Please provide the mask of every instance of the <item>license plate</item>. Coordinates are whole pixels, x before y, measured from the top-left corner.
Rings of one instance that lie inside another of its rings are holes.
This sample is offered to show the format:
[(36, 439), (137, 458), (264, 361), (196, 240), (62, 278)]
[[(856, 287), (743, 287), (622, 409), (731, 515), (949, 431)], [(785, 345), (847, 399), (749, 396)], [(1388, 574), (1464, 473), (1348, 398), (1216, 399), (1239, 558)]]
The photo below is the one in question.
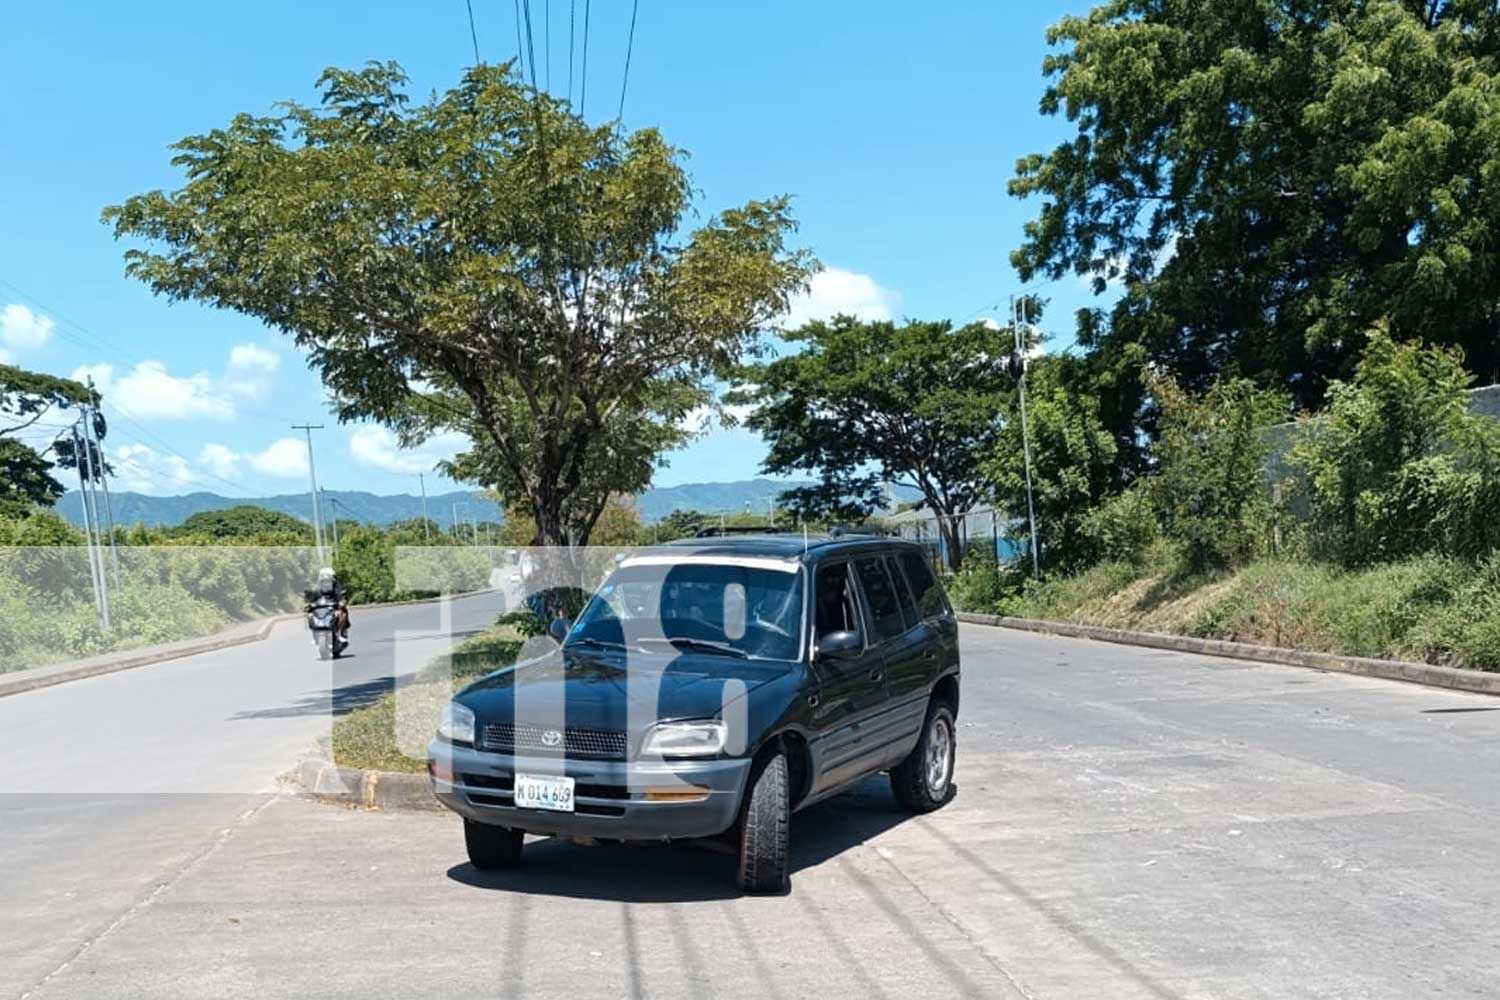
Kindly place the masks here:
[(529, 808), (570, 813), (574, 811), (574, 779), (570, 777), (560, 777), (517, 774), (514, 780), (514, 803), (517, 808)]

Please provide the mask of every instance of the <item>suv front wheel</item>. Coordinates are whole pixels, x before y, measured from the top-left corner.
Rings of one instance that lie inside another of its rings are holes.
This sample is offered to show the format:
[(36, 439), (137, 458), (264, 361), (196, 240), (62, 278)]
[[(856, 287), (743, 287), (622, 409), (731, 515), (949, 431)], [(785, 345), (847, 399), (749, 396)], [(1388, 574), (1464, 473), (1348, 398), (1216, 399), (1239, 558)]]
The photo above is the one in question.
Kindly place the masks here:
[(934, 701), (929, 707), (921, 736), (912, 753), (890, 772), (893, 793), (900, 804), (912, 812), (925, 813), (937, 809), (947, 801), (951, 790), (956, 747), (956, 732), (952, 710), (946, 702)]
[(785, 891), (788, 883), (789, 855), (789, 776), (785, 753), (778, 746), (751, 771), (751, 779), (746, 790), (739, 827), (738, 884), (748, 892), (768, 893)]

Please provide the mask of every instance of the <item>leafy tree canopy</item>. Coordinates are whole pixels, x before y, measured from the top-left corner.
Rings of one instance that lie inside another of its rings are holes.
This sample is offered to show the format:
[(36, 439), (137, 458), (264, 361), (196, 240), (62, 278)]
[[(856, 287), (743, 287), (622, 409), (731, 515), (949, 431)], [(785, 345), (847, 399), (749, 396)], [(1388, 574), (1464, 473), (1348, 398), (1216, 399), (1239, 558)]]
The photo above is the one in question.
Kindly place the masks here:
[(270, 116), (238, 115), (225, 127), (180, 141), (174, 161), (187, 178), (180, 190), (142, 194), (104, 212), (117, 235), (146, 242), (126, 252), (127, 271), (170, 298), (198, 300), (258, 317), (294, 336), (333, 393), (341, 419), (373, 418), (395, 426), (408, 442), (450, 427), (474, 434), (481, 483), (528, 507), (544, 544), (581, 541), (600, 496), (581, 486), (607, 465), (598, 454), (614, 445), (631, 446), (638, 467), (661, 438), (631, 443), (618, 433), (617, 417), (661, 413), (671, 387), (699, 386), (738, 363), (802, 285), (814, 262), (785, 244), (794, 227), (786, 197), (754, 201), (711, 217), (695, 232), (682, 229), (694, 196), (679, 151), (650, 128), (627, 134), (613, 124), (592, 128), (561, 102), (526, 89), (510, 65), (473, 67), (458, 87), (410, 107), (400, 67), (372, 64), (359, 71), (331, 69), (322, 74), (320, 106), (286, 105)]
[(90, 401), (89, 391), (82, 383), (0, 363), (0, 517), (24, 517), (33, 506), (50, 506), (64, 493), (64, 486), (50, 474), (56, 466), (74, 467), (74, 449), (70, 439), (63, 440), (52, 449), (58, 461), (53, 461), (17, 437), (53, 410), (80, 406)]
[(203, 536), (218, 538), (243, 538), (260, 535), (286, 534), (303, 539), (310, 536), (311, 526), (305, 521), (288, 514), (251, 505), (241, 505), (226, 509), (198, 512), (188, 517), (173, 532), (177, 534)]
[(1500, 220), (1500, 9), (1479, 0), (1113, 0), (1052, 26), (1042, 111), (1074, 122), (1077, 133), (1046, 153), (1022, 158), (1009, 188), (1014, 195), (1039, 198), (1040, 207), (1013, 259), (1023, 278), (1091, 275), (1097, 290), (1123, 283), (1124, 294), (1112, 309), (1080, 314), (1078, 341), (1102, 354), (1106, 416), (1124, 444), (1130, 444), (1130, 421), (1145, 396), (1139, 366), (1152, 360), (1172, 371), (1187, 391), (1202, 392), (1223, 372), (1287, 390), (1300, 407), (1319, 405), (1330, 379), (1349, 376), (1372, 323), (1388, 317), (1395, 337), (1461, 347), (1471, 370), (1487, 381), (1500, 377), (1500, 260), (1492, 238)]
[(743, 369), (733, 400), (755, 404), (746, 425), (764, 435), (771, 447), (762, 467), (767, 474), (811, 473), (821, 477), (815, 488), (789, 492), (785, 499), (809, 520), (820, 520), (830, 513), (866, 514), (878, 503), (884, 481), (909, 485), (920, 491), (929, 509), (939, 514), (955, 569), (960, 549), (954, 515), (966, 511), (989, 492), (979, 463), (992, 452), (1001, 426), (996, 416), (1013, 381), (1008, 366), (1013, 335), (979, 322), (956, 329), (949, 322), (868, 322), (840, 315), (829, 322), (815, 321), (785, 336), (800, 351)]
[[(1114, 473), (1117, 446), (1100, 419), (1097, 397), (1091, 390), (1083, 362), (1067, 356), (1050, 356), (1031, 363), (1026, 385), (1027, 421), (1032, 458), (1032, 493), (1037, 516), (1039, 556), (1050, 569), (1072, 570), (1087, 564), (1095, 555), (1086, 525), (1088, 513), (1118, 486)], [(1016, 524), (1016, 539), (1026, 546), (1030, 544), (1026, 468), (1018, 396), (1012, 392), (1002, 409), (1002, 428), (982, 469), (993, 485), (995, 503)]]

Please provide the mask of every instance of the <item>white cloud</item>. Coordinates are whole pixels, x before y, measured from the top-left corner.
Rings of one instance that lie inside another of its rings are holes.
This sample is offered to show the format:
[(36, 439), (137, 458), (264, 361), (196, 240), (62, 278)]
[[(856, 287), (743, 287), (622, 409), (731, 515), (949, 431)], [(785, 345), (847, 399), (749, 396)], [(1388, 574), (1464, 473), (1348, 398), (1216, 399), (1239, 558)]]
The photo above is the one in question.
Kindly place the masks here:
[(229, 367), (234, 371), (272, 373), (279, 368), (281, 361), (280, 355), (271, 350), (252, 343), (232, 346), (229, 357)]
[[(20, 304), (10, 304), (0, 311), (0, 342), (13, 351), (24, 351), (37, 349), (45, 345), (51, 337), (55, 324), (51, 318), (33, 312), (27, 306)], [(7, 352), (6, 357), (13, 357), (13, 353)]]
[(201, 450), (197, 461), (212, 474), (222, 479), (232, 478), (236, 473), (241, 457), (238, 453), (222, 444), (216, 443), (208, 443)]
[(271, 376), (280, 368), (281, 356), (273, 350), (251, 343), (232, 346), (223, 385), (224, 390), (232, 395), (249, 399), (259, 399), (267, 393), (271, 386)]
[(281, 478), (294, 478), (308, 475), (307, 455), (305, 442), (296, 438), (288, 437), (277, 440), (263, 451), (245, 456), (251, 466), (263, 474)]
[(142, 361), (124, 373), (118, 373), (112, 364), (104, 363), (81, 366), (74, 371), (73, 378), (81, 381), (91, 376), (108, 403), (133, 417), (157, 419), (231, 419), (237, 415), (237, 399), (258, 399), (270, 389), (270, 376), (280, 367), (281, 357), (273, 351), (255, 344), (240, 344), (231, 349), (224, 376), (219, 379), (204, 370), (184, 377), (172, 374), (163, 362), (152, 360)]
[(782, 324), (785, 328), (794, 329), (812, 320), (826, 320), (838, 314), (848, 314), (867, 321), (893, 320), (900, 305), (900, 294), (879, 285), (871, 276), (829, 266), (813, 276), (806, 291), (795, 298)]
[(14, 364), (16, 359), (13, 354), (4, 348), (0, 348), (0, 364)]
[(404, 449), (400, 447), (395, 434), (389, 428), (379, 425), (366, 425), (358, 428), (350, 436), (349, 447), (352, 457), (358, 462), (396, 474), (413, 475), (432, 471), (436, 463), (470, 447), (471, 443), (467, 436), (457, 432), (449, 432), (437, 435), (416, 448)]
[(229, 419), (236, 414), (232, 400), (214, 394), (214, 379), (203, 371), (187, 377), (172, 376), (160, 361), (143, 361), (126, 373), (117, 376), (112, 365), (102, 364), (81, 367), (73, 373), (76, 380), (91, 375), (105, 399), (132, 417), (160, 419), (192, 419), (196, 418)]
[(142, 443), (117, 446), (111, 454), (111, 464), (115, 473), (112, 479), (112, 488), (128, 491), (159, 495), (177, 493), (195, 482), (192, 470), (184, 459), (176, 455), (160, 453)]

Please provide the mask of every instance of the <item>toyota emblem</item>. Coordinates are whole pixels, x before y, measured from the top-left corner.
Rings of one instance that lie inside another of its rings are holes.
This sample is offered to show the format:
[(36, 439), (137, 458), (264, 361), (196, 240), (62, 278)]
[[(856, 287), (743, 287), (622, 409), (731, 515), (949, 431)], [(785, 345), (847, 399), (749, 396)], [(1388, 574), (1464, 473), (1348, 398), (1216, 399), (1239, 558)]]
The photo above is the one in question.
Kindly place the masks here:
[(560, 731), (553, 729), (549, 729), (542, 732), (540, 739), (543, 745), (550, 748), (554, 748), (560, 746), (563, 741), (563, 735)]

